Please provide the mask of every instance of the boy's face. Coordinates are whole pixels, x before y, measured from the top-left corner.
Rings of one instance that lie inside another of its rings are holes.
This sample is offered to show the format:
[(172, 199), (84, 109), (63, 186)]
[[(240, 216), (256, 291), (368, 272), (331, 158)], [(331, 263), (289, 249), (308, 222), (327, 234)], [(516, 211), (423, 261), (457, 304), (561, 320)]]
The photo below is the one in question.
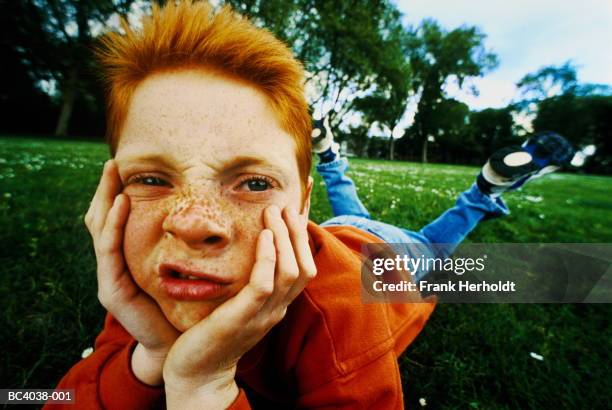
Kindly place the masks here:
[[(168, 320), (181, 331), (188, 329), (237, 292), (248, 283), (254, 260), (256, 239), (263, 227), (263, 211), (268, 205), (290, 206), (307, 216), (308, 206), (302, 208), (302, 196), (294, 139), (282, 129), (265, 95), (251, 85), (201, 70), (184, 70), (152, 75), (143, 81), (135, 91), (120, 138), (115, 157), (124, 186), (124, 193), (130, 197), (131, 209), (125, 230), (124, 253), (128, 267), (138, 285), (158, 303)], [(201, 280), (207, 274), (211, 280)]]

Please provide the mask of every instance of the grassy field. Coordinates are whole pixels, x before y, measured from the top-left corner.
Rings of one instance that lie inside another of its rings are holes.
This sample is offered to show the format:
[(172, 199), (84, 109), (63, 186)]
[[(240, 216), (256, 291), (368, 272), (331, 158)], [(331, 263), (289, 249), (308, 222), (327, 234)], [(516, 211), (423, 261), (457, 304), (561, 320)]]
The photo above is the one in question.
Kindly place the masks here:
[[(0, 303), (2, 318), (0, 341), (3, 354), (0, 377), (2, 388), (52, 388), (92, 342), (102, 326), (104, 312), (96, 298), (95, 261), (89, 238), (82, 221), (108, 153), (103, 144), (0, 138)], [(427, 408), (607, 408), (610, 397), (612, 334), (611, 305), (439, 305), (426, 328), (400, 360), (407, 408), (418, 408), (421, 397), (427, 401)], [(482, 224), (469, 238), (472, 242), (612, 242), (612, 178), (563, 174), (555, 174), (532, 183), (524, 190), (507, 196), (507, 202), (512, 212), (510, 216)], [(356, 180), (363, 202), (378, 219), (417, 230), (452, 204), (458, 193), (469, 186), (477, 172), (477, 168), (469, 167), (360, 160), (352, 160), (350, 175)], [(331, 216), (320, 177), (315, 176), (316, 184), (311, 219), (320, 222)], [(533, 360), (530, 351), (545, 356), (543, 361)]]

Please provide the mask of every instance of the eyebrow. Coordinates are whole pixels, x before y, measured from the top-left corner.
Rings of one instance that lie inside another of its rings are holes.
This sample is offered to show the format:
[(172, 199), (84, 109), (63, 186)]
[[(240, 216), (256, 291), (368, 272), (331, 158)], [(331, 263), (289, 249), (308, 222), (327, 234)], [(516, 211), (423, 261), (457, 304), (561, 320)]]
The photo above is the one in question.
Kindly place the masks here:
[(260, 166), (270, 170), (278, 174), (278, 177), (282, 179), (285, 184), (287, 182), (286, 171), (279, 167), (275, 165), (270, 163), (267, 159), (261, 157), (251, 156), (238, 156), (227, 162), (223, 164), (220, 168), (222, 168), (221, 174), (230, 174), (245, 168), (252, 166)]
[(168, 167), (172, 167), (173, 164), (169, 161), (167, 157), (162, 154), (156, 153), (151, 153), (149, 154), (128, 156), (117, 161), (118, 165), (124, 165), (126, 166), (131, 163), (146, 163), (155, 162), (160, 163)]
[[(281, 179), (283, 183), (287, 183), (286, 171), (280, 167), (269, 162), (266, 158), (254, 156), (239, 156), (231, 159), (231, 160), (212, 167), (217, 173), (227, 175), (252, 166), (258, 166), (263, 167), (275, 173)], [(150, 153), (148, 154), (128, 156), (118, 161), (119, 165), (127, 166), (131, 163), (148, 163), (153, 162), (160, 163), (169, 168), (174, 168), (175, 164), (166, 157), (168, 156), (158, 153)]]

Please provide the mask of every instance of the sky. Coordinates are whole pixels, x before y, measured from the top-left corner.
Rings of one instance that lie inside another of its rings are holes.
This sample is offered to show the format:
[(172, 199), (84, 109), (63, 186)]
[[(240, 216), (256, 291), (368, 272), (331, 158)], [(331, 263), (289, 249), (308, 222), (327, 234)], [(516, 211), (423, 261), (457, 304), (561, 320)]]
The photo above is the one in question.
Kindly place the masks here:
[(414, 25), (428, 17), (434, 18), (448, 31), (464, 24), (477, 26), (486, 34), (485, 47), (497, 54), (500, 63), (495, 70), (472, 82), (480, 91), (480, 96), (472, 96), (450, 84), (447, 89), (449, 95), (469, 105), (472, 109), (497, 108), (506, 106), (516, 95), (515, 83), (526, 74), (548, 65), (560, 65), (571, 59), (578, 66), (578, 80), (582, 83), (600, 83), (612, 85), (612, 0), (410, 0), (396, 0), (397, 7), (404, 13), (404, 23)]

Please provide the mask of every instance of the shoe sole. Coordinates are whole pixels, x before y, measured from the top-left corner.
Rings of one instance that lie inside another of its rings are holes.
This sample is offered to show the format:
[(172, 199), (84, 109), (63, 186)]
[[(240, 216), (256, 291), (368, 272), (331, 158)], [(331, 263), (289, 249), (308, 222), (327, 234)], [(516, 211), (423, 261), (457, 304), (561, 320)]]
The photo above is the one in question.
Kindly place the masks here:
[(489, 162), (492, 169), (499, 175), (505, 178), (512, 179), (516, 179), (537, 172), (540, 168), (535, 164), (531, 155), (519, 146), (508, 146), (497, 151), (490, 157)]

